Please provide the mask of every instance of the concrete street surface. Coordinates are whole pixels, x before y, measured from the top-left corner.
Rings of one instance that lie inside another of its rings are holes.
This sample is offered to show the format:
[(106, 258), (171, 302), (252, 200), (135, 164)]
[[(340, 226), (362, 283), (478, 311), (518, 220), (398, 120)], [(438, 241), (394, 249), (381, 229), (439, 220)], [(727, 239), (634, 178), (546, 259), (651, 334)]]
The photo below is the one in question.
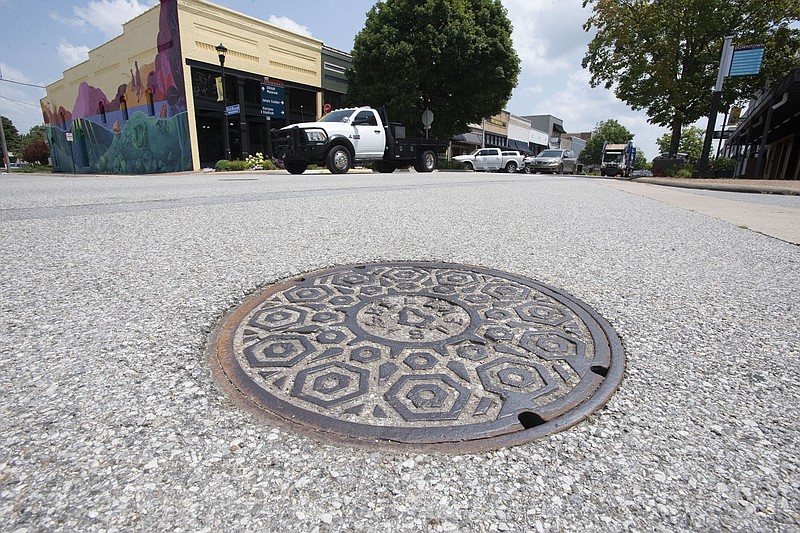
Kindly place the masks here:
[[(610, 179), (477, 173), (302, 175), (260, 172), (126, 177), (0, 175), (0, 530), (12, 532), (65, 531), (260, 531), (567, 532), (800, 531), (800, 249), (797, 245), (800, 197), (680, 190)], [(628, 361), (621, 387), (605, 407), (566, 431), (517, 447), (478, 454), (433, 454), (354, 448), (312, 439), (272, 425), (237, 406), (213, 378), (208, 354), (211, 332), (225, 315), (261, 286), (322, 267), (362, 262), (405, 260), (446, 261), (482, 266), (530, 277), (570, 293), (607, 319), (622, 339)]]

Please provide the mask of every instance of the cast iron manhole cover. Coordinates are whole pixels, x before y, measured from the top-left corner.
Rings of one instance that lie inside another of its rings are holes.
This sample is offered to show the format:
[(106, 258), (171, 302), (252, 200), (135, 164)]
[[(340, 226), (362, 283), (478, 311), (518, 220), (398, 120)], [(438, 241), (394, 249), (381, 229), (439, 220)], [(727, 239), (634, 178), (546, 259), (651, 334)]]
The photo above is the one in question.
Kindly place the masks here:
[(621, 343), (609, 324), (585, 304), (562, 292), (527, 278), (494, 270), (456, 264), (408, 262), (353, 265), (322, 270), (272, 286), (245, 302), (222, 322), (212, 348), (227, 383), (234, 385), (234, 394), (267, 415), (316, 434), (353, 443), (395, 445), (456, 451), (475, 451), (519, 444), (572, 426), (603, 405), (619, 386), (625, 365)]

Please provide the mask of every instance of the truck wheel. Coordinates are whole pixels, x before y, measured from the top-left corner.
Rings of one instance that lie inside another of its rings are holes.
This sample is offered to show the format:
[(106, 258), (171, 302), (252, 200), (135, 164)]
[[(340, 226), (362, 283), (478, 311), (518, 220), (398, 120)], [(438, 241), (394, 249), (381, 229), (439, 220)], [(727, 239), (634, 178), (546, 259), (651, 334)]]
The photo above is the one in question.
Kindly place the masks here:
[(464, 166), (465, 170), (472, 171), (474, 170), (474, 167), (472, 163), (470, 162), (464, 162)]
[(422, 173), (432, 172), (436, 167), (436, 154), (430, 150), (426, 150), (421, 153), (418, 158), (414, 166), (415, 170)]
[(380, 173), (391, 173), (396, 170), (396, 166), (394, 163), (382, 161), (377, 161), (373, 163), (373, 169)]
[(308, 165), (307, 163), (303, 162), (285, 161), (284, 165), (287, 171), (291, 174), (301, 174), (307, 169)]
[(327, 156), (327, 166), (330, 172), (334, 174), (342, 174), (347, 173), (351, 165), (351, 159), (349, 151), (344, 146), (334, 146), (329, 152)]
[(516, 163), (517, 162), (511, 161), (509, 162), (508, 162), (505, 169), (508, 173), (512, 174), (516, 173), (518, 167)]

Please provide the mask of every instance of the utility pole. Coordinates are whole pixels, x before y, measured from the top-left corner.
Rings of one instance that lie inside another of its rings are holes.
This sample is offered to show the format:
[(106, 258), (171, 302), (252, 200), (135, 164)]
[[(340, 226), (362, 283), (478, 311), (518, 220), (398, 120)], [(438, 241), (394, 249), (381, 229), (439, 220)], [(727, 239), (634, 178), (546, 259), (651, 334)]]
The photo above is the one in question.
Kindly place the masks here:
[(6, 172), (11, 173), (9, 153), (8, 153), (6, 139), (4, 131), (4, 127), (1, 118), (0, 121), (0, 141), (2, 145), (2, 152), (4, 159), (6, 170)]

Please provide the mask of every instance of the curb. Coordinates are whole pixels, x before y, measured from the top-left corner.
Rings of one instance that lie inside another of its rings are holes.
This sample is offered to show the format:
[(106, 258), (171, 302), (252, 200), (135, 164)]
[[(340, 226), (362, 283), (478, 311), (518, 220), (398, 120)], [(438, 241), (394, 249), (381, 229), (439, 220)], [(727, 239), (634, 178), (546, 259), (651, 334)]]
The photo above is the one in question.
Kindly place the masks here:
[(631, 180), (631, 182), (673, 187), (730, 192), (756, 193), (769, 194), (796, 195), (800, 195), (800, 189), (796, 189), (787, 187), (747, 185), (703, 183), (695, 183), (684, 181), (664, 180), (656, 178), (636, 178)]

